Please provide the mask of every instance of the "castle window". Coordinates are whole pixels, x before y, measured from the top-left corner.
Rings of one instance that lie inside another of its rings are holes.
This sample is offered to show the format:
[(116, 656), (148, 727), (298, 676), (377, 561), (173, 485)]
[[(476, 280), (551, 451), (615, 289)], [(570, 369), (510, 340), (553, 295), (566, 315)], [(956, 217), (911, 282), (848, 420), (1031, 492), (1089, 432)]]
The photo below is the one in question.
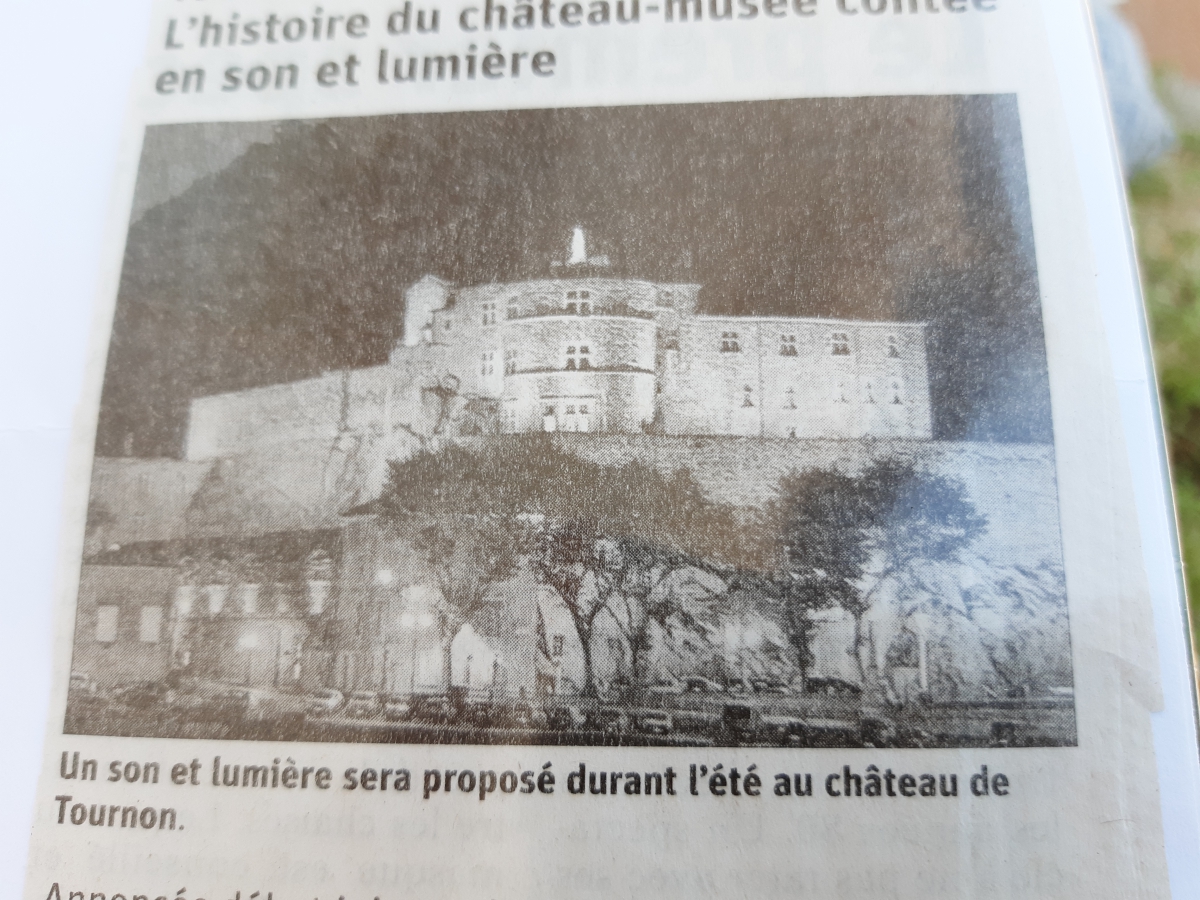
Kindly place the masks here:
[(754, 407), (753, 396), (753, 390), (751, 385), (745, 385), (742, 406), (743, 408)]
[(555, 657), (560, 657), (564, 654), (565, 635), (553, 635), (552, 654)]
[(519, 312), (518, 306), (515, 303), (511, 302), (507, 309), (507, 317), (509, 320), (518, 318)]
[(899, 358), (900, 356), (897, 335), (888, 335), (887, 340), (887, 356), (890, 358)]
[(793, 427), (789, 429), (788, 437), (793, 439), (797, 437), (797, 429)]
[(494, 325), (497, 323), (497, 304), (493, 302), (482, 303), (482, 326)]
[(721, 346), (720, 348), (721, 352), (740, 352), (740, 346), (737, 332), (722, 332)]
[(580, 354), (579, 365), (579, 370), (589, 370), (592, 368), (590, 360), (590, 350), (588, 346), (581, 346), (579, 349)]
[(446, 319), (444, 322), (444, 330), (451, 330), (452, 326), (452, 320)]
[(139, 621), (139, 641), (145, 643), (159, 643), (163, 610), (161, 606), (146, 605), (141, 607)]
[(576, 346), (569, 346), (567, 349), (567, 357), (565, 366), (566, 370), (576, 370), (577, 366), (576, 361)]
[(517, 369), (517, 351), (514, 349), (508, 349), (505, 353), (505, 374), (514, 374)]
[(589, 415), (589, 409), (588, 405), (584, 404), (579, 406), (579, 411), (580, 415)]
[(780, 356), (796, 357), (798, 355), (795, 335), (782, 335), (781, 339)]
[(838, 356), (850, 356), (851, 352), (848, 333), (844, 332), (834, 332), (830, 334), (831, 355)]
[(849, 403), (848, 399), (846, 395), (845, 382), (839, 381), (836, 387), (836, 402), (841, 403)]
[(797, 407), (795, 401), (795, 392), (792, 387), (787, 388), (785, 393), (784, 408), (787, 409), (796, 409)]
[(95, 641), (102, 643), (112, 643), (116, 641), (119, 610), (117, 605), (101, 605), (96, 607), (96, 624)]
[(494, 357), (495, 355), (493, 351), (486, 351), (482, 354), (481, 375), (488, 376), (494, 374)]
[(902, 394), (902, 383), (898, 380), (892, 380), (890, 387), (891, 398), (890, 403), (893, 405), (903, 405)]
[(864, 381), (864, 403), (873, 404), (876, 402), (874, 396), (874, 386), (871, 380)]
[(582, 302), (580, 305), (580, 314), (585, 316), (590, 315), (591, 311), (591, 304), (588, 302)]
[(579, 291), (579, 298), (585, 300), (590, 298), (590, 291), (586, 290)]
[(554, 406), (550, 405), (545, 405), (543, 415), (546, 417), (553, 417), (555, 414), (555, 410)]
[(575, 405), (567, 405), (565, 409), (565, 415), (575, 415)]
[(568, 314), (576, 314), (577, 310), (577, 305), (574, 301), (566, 303), (566, 310)]
[(578, 291), (568, 291), (566, 295), (567, 299), (578, 299)]

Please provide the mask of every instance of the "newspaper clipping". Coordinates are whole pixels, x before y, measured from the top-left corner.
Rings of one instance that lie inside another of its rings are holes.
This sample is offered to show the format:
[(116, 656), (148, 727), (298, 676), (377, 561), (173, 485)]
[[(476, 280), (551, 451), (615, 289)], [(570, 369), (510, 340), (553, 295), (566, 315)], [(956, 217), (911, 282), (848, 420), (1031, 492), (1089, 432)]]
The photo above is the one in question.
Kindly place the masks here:
[(131, 124), (120, 224), (114, 231), (64, 567), (59, 704), (51, 726), (26, 897), (44, 900), (605, 896), (1167, 897), (1148, 718), (1158, 690), (1140, 553), (1087, 260), (1087, 232), (1053, 97), (1035, 96), (1047, 63), (1035, 3), (972, 0), (702, 0), (485, 3), (471, 7), (408, 3), (281, 8), (253, 3), (160, 3)]

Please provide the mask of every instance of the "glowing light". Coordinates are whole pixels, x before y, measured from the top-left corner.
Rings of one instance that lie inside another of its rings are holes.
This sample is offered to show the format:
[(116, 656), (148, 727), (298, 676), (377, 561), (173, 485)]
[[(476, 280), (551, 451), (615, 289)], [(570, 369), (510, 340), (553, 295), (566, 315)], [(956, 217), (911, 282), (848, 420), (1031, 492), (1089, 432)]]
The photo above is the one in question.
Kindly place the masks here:
[(587, 262), (586, 243), (583, 228), (578, 226), (574, 228), (571, 245), (570, 257), (568, 261), (569, 266)]
[(375, 583), (382, 586), (390, 585), (394, 579), (394, 572), (390, 569), (379, 569), (375, 575)]

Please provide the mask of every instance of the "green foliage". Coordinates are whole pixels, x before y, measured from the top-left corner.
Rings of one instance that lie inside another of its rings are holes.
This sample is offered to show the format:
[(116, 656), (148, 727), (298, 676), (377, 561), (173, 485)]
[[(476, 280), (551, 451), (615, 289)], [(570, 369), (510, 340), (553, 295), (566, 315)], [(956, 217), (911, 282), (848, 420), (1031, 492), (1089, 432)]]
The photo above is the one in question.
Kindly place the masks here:
[(1196, 623), (1200, 593), (1200, 457), (1200, 134), (1183, 135), (1180, 147), (1162, 163), (1132, 179), (1130, 193), (1137, 243), (1173, 470), (1176, 499), (1189, 593)]

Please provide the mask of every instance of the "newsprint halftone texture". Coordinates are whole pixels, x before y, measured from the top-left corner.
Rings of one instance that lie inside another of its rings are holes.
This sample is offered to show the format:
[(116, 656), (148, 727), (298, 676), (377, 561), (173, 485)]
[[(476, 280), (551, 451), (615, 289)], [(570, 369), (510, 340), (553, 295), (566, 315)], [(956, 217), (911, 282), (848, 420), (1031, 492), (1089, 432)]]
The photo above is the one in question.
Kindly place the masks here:
[(265, 123), (151, 126), (147, 128), (103, 388), (77, 612), (66, 733), (344, 742), (770, 746), (1074, 746), (1074, 697), (1044, 339), (1016, 98), (1000, 95), (815, 100), (411, 115)]

